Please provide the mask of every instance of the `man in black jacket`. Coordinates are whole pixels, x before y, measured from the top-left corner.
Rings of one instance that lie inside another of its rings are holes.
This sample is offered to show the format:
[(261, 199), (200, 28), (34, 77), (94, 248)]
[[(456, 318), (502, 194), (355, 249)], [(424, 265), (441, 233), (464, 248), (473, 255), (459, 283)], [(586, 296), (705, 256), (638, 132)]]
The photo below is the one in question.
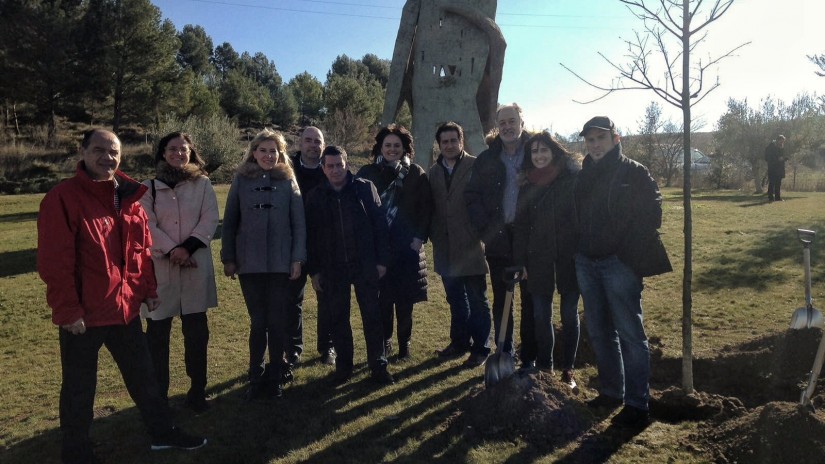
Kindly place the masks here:
[(623, 156), (614, 123), (608, 117), (598, 116), (587, 122), (580, 134), (585, 140), (587, 154), (574, 191), (578, 238), (576, 261), (577, 278), (585, 309), (584, 314), (591, 344), (595, 353), (599, 377), (599, 396), (589, 402), (590, 407), (614, 409), (624, 403), (624, 409), (611, 420), (615, 425), (637, 427), (647, 425), (650, 369), (648, 340), (644, 330), (641, 297), (643, 278), (672, 270), (657, 232), (662, 220), (661, 195), (655, 181), (644, 166)]
[[(521, 107), (514, 103), (499, 108), (496, 115), (498, 133), (489, 144), (489, 148), (480, 154), (473, 166), (472, 174), (464, 193), (470, 220), (485, 246), (485, 255), (489, 266), (493, 293), (493, 323), (497, 340), (499, 336), (507, 285), (504, 280), (504, 269), (513, 264), (512, 245), (512, 229), (516, 214), (516, 208), (519, 189), (519, 177), (525, 157), (525, 143), (529, 136), (524, 130)], [(526, 327), (522, 322), (521, 336), (532, 336), (533, 306), (531, 297), (524, 282), (520, 285), (522, 320), (531, 321)], [(514, 355), (513, 334), (513, 310), (511, 305), (510, 316), (502, 350)], [(522, 368), (531, 368), (535, 366), (535, 355), (522, 358)]]
[[(305, 203), (310, 191), (324, 182), (326, 178), (320, 164), (320, 157), (325, 145), (323, 133), (317, 127), (309, 126), (302, 130), (299, 142), (300, 150), (291, 159), (298, 184)], [(289, 281), (288, 322), (287, 326), (288, 340), (286, 348), (287, 360), (291, 366), (298, 363), (303, 349), (303, 338), (302, 334), (303, 320), (303, 305), (307, 276), (305, 268), (298, 279)], [(322, 298), (317, 298), (317, 338), (316, 347), (324, 364), (333, 365), (335, 361), (336, 353), (332, 343), (331, 331), (326, 324), (327, 318), (323, 316), (325, 309)]]
[(777, 201), (782, 201), (781, 196), (781, 184), (782, 180), (785, 176), (785, 164), (786, 158), (784, 157), (783, 150), (785, 139), (785, 135), (779, 135), (776, 140), (772, 141), (765, 149), (765, 157), (768, 169), (768, 199), (770, 202)]
[(341, 147), (327, 146), (322, 153), (321, 164), (327, 180), (309, 193), (306, 203), (306, 212), (308, 252), (307, 271), (311, 277), (313, 288), (324, 302), (334, 345), (337, 354), (332, 382), (339, 386), (350, 379), (353, 369), (353, 340), (350, 322), (350, 285), (354, 286), (361, 315), (367, 349), (367, 355), (372, 380), (381, 384), (391, 384), (395, 381), (387, 370), (382, 323), (378, 303), (378, 282), (386, 273), (386, 264), (390, 259), (389, 233), (385, 216), (380, 207), (380, 199), (372, 183), (364, 179), (357, 179), (347, 170), (347, 154)]

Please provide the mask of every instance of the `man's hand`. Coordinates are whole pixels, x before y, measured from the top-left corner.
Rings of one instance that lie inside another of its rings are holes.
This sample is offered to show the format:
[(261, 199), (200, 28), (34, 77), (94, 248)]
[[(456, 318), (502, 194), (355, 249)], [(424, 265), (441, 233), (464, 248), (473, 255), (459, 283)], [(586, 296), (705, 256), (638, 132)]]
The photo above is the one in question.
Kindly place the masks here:
[(313, 289), (318, 293), (322, 292), (323, 291), (321, 283), (321, 275), (322, 274), (318, 273), (312, 276), (311, 277), (311, 281)]
[(421, 239), (417, 238), (413, 238), (412, 243), (411, 241), (410, 248), (414, 251), (419, 253), (423, 245), (423, 241)]
[(144, 304), (146, 304), (149, 312), (151, 312), (158, 308), (160, 304), (160, 299), (158, 298), (147, 298), (144, 300)]
[(301, 274), (302, 269), (302, 265), (301, 262), (297, 261), (296, 262), (292, 262), (291, 267), (291, 271), (289, 277), (290, 280), (295, 280), (299, 278)]
[(170, 251), (170, 260), (172, 264), (180, 266), (184, 265), (188, 261), (190, 257), (189, 253), (184, 247), (179, 246)]
[(78, 320), (71, 324), (63, 325), (60, 327), (68, 331), (73, 335), (77, 335), (85, 333), (86, 329), (85, 323), (82, 317), (78, 319)]
[(386, 266), (380, 265), (376, 265), (376, 267), (378, 274), (379, 279), (383, 278), (385, 275), (387, 270)]
[(235, 278), (236, 270), (236, 266), (234, 262), (227, 262), (225, 263), (224, 264), (224, 275), (234, 280), (236, 277)]

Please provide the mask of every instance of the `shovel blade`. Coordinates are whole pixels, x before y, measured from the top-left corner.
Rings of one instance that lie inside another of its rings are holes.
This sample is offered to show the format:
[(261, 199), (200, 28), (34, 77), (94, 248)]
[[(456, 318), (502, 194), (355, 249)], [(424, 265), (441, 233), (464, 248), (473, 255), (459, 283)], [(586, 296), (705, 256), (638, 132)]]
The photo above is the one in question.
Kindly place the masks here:
[(807, 307), (801, 307), (796, 309), (793, 314), (790, 326), (791, 329), (820, 328), (820, 329), (825, 328), (825, 320), (822, 314), (818, 309), (809, 306)]
[(485, 366), (485, 387), (487, 388), (491, 387), (499, 382), (512, 376), (515, 371), (515, 364), (512, 356), (509, 353), (503, 352), (493, 354), (488, 359)]

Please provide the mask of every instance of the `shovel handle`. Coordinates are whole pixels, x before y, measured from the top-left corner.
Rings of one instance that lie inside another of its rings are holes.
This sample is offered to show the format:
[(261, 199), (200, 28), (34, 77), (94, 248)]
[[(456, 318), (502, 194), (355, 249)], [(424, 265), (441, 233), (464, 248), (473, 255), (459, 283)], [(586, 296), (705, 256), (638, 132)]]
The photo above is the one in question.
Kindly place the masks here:
[(504, 282), (508, 285), (508, 288), (513, 289), (515, 288), (515, 284), (522, 280), (524, 275), (524, 268), (521, 266), (511, 266), (504, 269), (502, 278)]
[(803, 406), (810, 405), (812, 396), (816, 386), (818, 378), (820, 374), (823, 362), (825, 358), (825, 333), (823, 333), (818, 349), (807, 387), (803, 392), (801, 397), (800, 404)]
[(815, 236), (816, 232), (812, 230), (802, 229), (797, 229), (798, 237), (803, 244), (806, 248), (812, 243)]

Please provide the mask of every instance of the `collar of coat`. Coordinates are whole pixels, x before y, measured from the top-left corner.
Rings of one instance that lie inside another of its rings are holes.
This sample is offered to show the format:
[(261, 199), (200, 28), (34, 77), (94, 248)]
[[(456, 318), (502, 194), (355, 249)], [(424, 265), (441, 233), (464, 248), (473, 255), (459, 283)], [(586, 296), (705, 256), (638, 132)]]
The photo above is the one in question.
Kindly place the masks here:
[(189, 163), (180, 168), (177, 168), (170, 165), (165, 161), (159, 161), (156, 167), (156, 178), (169, 185), (176, 185), (180, 183), (194, 179), (201, 176), (206, 176), (206, 173), (198, 166), (192, 163)]
[(283, 163), (278, 163), (274, 165), (273, 169), (267, 172), (262, 169), (255, 160), (250, 160), (239, 165), (237, 169), (237, 173), (245, 177), (253, 178), (257, 178), (266, 173), (270, 174), (272, 180), (280, 180), (295, 179), (294, 173), (290, 165)]

